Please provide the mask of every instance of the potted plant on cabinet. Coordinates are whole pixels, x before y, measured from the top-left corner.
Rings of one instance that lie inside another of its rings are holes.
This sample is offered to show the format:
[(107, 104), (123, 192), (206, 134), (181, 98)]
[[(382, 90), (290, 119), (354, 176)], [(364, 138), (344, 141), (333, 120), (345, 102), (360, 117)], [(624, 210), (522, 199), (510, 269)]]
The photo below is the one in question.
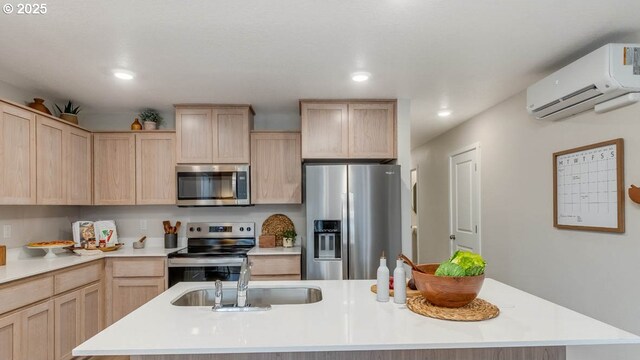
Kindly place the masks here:
[(73, 102), (69, 100), (62, 110), (57, 104), (55, 106), (59, 113), (59, 118), (60, 118), (66, 121), (78, 125), (78, 118), (77, 116), (80, 111), (80, 106), (74, 106)]
[(144, 122), (144, 130), (156, 130), (159, 125), (161, 124), (163, 119), (156, 110), (152, 109), (144, 109), (139, 115), (140, 120)]
[(283, 247), (288, 248), (293, 247), (295, 243), (297, 234), (295, 230), (296, 229), (291, 228), (284, 231), (283, 231), (281, 235), (283, 239)]

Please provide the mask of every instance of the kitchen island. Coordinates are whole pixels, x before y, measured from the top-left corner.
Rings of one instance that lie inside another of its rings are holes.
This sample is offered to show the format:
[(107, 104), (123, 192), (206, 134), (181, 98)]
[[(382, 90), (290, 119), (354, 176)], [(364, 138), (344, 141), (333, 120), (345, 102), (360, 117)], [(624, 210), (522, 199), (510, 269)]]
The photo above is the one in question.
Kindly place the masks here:
[[(212, 283), (179, 283), (73, 350), (74, 356), (131, 355), (131, 360), (228, 359), (244, 353), (242, 359), (342, 359), (348, 351), (348, 359), (420, 359), (496, 358), (505, 359), (565, 359), (565, 346), (612, 344), (639, 344), (640, 337), (601, 322), (491, 279), (486, 279), (480, 297), (498, 306), (502, 312), (497, 318), (479, 322), (458, 322), (438, 320), (415, 314), (402, 305), (377, 302), (370, 290), (371, 280), (341, 281), (299, 281), (251, 282), (249, 287), (316, 287), (322, 290), (322, 301), (310, 304), (272, 306), (271, 310), (255, 312), (212, 312), (210, 306), (173, 306), (171, 302), (190, 290), (213, 287)], [(224, 283), (231, 288), (236, 283)]]

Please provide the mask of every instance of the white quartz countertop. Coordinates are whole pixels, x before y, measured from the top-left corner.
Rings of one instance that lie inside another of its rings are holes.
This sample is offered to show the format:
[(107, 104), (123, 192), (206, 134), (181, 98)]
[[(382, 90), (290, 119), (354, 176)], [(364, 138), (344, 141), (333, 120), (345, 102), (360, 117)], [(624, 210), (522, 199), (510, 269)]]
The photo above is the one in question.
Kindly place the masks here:
[(48, 272), (53, 271), (107, 257), (166, 257), (169, 253), (180, 250), (181, 247), (173, 249), (166, 249), (160, 246), (147, 246), (143, 249), (133, 249), (131, 244), (128, 243), (117, 251), (107, 252), (93, 256), (80, 256), (63, 249), (53, 249), (57, 254), (55, 258), (44, 258), (45, 250), (20, 248), (8, 249), (7, 254), (7, 264), (0, 267), (0, 284), (9, 282)]
[(273, 255), (301, 255), (301, 246), (296, 246), (288, 248), (281, 247), (265, 248), (261, 248), (257, 246), (248, 252), (249, 257), (250, 256)]
[(486, 279), (480, 297), (493, 303), (502, 310), (498, 318), (479, 322), (459, 322), (438, 320), (415, 314), (402, 305), (377, 302), (370, 290), (371, 280), (341, 281), (301, 281), (251, 282), (249, 287), (290, 286), (309, 286), (322, 288), (323, 300), (317, 303), (300, 305), (275, 305), (270, 311), (240, 313), (212, 312), (209, 307), (177, 307), (170, 302), (189, 290), (212, 287), (212, 283), (179, 283), (73, 350), (74, 356), (241, 353), (415, 349), (587, 345), (640, 343), (640, 337), (616, 328), (491, 279)]

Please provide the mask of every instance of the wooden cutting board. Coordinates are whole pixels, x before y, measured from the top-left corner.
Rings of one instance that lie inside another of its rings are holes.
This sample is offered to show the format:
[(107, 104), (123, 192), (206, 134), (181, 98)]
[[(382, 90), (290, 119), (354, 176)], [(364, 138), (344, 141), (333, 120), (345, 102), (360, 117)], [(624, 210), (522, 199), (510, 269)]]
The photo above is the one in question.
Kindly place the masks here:
[[(407, 298), (410, 298), (415, 297), (420, 295), (420, 292), (417, 290), (410, 289), (408, 286), (406, 290)], [(374, 293), (377, 293), (377, 285), (375, 284), (374, 283), (371, 287), (371, 291)], [(390, 289), (390, 297), (393, 297), (394, 295), (394, 290)]]

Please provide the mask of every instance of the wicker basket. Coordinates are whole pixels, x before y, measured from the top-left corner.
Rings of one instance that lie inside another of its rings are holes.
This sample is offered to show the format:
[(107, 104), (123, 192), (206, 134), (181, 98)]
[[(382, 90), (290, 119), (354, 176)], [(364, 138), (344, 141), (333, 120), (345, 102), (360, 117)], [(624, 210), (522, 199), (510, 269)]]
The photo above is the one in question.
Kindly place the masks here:
[(286, 230), (292, 229), (295, 230), (295, 227), (293, 223), (290, 218), (283, 214), (275, 214), (270, 216), (263, 222), (262, 227), (262, 235), (275, 235), (275, 247), (281, 247), (283, 243), (281, 234)]

